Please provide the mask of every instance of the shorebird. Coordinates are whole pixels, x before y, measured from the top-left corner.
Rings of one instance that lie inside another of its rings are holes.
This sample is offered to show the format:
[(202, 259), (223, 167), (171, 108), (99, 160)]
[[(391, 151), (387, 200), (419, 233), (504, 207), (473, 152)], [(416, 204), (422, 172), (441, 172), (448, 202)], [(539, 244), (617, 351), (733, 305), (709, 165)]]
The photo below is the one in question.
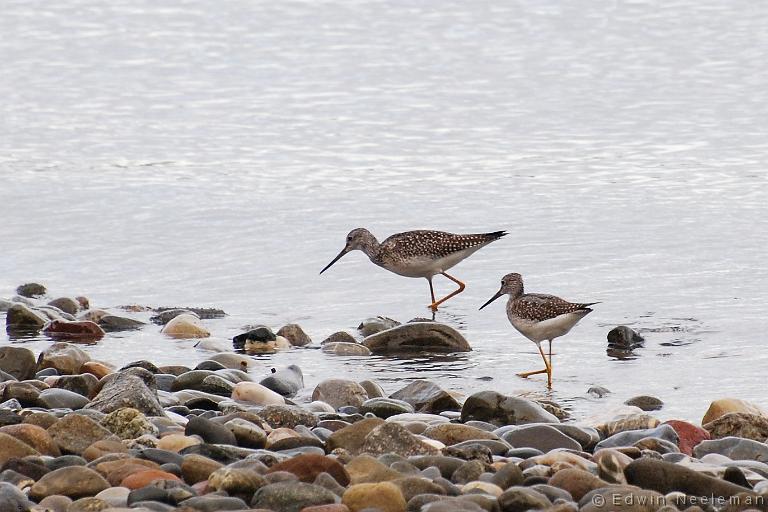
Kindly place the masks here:
[[(373, 263), (399, 275), (415, 278), (426, 278), (429, 283), (432, 302), (429, 307), (433, 312), (437, 311), (439, 305), (463, 291), (465, 287), (464, 283), (445, 272), (481, 248), (506, 235), (506, 231), (478, 234), (458, 234), (429, 230), (418, 230), (394, 234), (380, 243), (366, 228), (356, 228), (347, 235), (345, 247), (320, 273), (324, 272), (346, 254), (354, 250), (359, 250), (365, 253)], [(436, 301), (432, 280), (437, 273), (444, 276), (457, 284), (459, 288), (441, 299)]]
[[(509, 297), (506, 309), (509, 320), (516, 330), (535, 343), (545, 364), (545, 369), (521, 373), (517, 375), (526, 378), (532, 375), (546, 373), (548, 386), (552, 388), (552, 341), (556, 338), (567, 334), (581, 319), (592, 311), (591, 306), (598, 303), (572, 303), (554, 295), (531, 293), (524, 293), (523, 277), (517, 273), (511, 273), (504, 276), (501, 281), (501, 287), (498, 292), (478, 309), (482, 309), (501, 296), (508, 293)], [(546, 339), (549, 343), (549, 361), (542, 350), (540, 343)]]

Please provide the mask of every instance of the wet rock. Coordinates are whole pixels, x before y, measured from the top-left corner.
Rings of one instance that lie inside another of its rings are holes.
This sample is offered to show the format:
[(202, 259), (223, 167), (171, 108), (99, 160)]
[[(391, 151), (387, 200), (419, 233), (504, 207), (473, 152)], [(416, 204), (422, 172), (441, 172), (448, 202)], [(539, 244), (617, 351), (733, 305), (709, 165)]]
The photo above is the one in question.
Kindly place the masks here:
[(23, 304), (15, 303), (8, 309), (6, 316), (6, 329), (10, 333), (37, 332), (43, 328), (48, 321), (48, 317), (41, 313), (32, 309), (28, 306)]
[(660, 410), (664, 405), (663, 401), (655, 397), (647, 395), (634, 396), (636, 397), (631, 398), (624, 402), (626, 405), (635, 406), (645, 411), (653, 411)]
[(52, 345), (40, 353), (37, 363), (37, 367), (38, 371), (48, 368), (52, 368), (57, 370), (59, 374), (77, 374), (84, 363), (90, 361), (90, 356), (78, 347), (69, 343), (62, 342), (52, 343)]
[(446, 423), (428, 427), (422, 434), (425, 436), (439, 441), (447, 446), (455, 445), (462, 442), (473, 440), (500, 440), (496, 434), (463, 424)]
[(605, 439), (596, 445), (595, 449), (623, 447), (631, 446), (642, 439), (647, 438), (656, 438), (671, 442), (677, 445), (678, 439), (677, 433), (672, 426), (664, 424), (652, 429), (631, 430), (620, 432), (612, 436)]
[(234, 353), (235, 352), (226, 352), (210, 355), (207, 359), (218, 362), (228, 368), (241, 370), (247, 372), (252, 367), (256, 366), (256, 361), (252, 358), (246, 355)]
[(630, 351), (644, 345), (644, 338), (636, 332), (630, 328), (622, 325), (614, 328), (607, 334), (608, 346), (609, 350)]
[(466, 352), (471, 351), (471, 347), (465, 338), (457, 331), (448, 325), (432, 322), (417, 322), (401, 325), (369, 336), (363, 340), (363, 344), (375, 354), (384, 353), (411, 352), (421, 352), (425, 351), (434, 352)]
[(346, 464), (345, 469), (348, 473), (352, 484), (363, 483), (387, 481), (394, 480), (403, 476), (395, 470), (387, 466), (372, 456), (363, 454), (354, 458)]
[(240, 498), (209, 495), (204, 496), (198, 496), (187, 499), (181, 504), (186, 508), (202, 512), (213, 512), (231, 510), (239, 511), (246, 510), (248, 506), (246, 502)]
[(254, 495), (250, 504), (252, 508), (259, 508), (277, 510), (284, 512), (299, 512), (306, 507), (336, 503), (337, 498), (334, 493), (320, 486), (301, 482), (278, 482), (261, 487)]
[(405, 512), (407, 504), (399, 488), (395, 485), (389, 482), (383, 482), (381, 483), (365, 483), (352, 485), (345, 492), (342, 498), (342, 503), (348, 507), (352, 512), (358, 512), (368, 508), (378, 509), (381, 512)]
[(389, 398), (372, 398), (363, 402), (360, 407), (360, 411), (362, 414), (371, 413), (378, 417), (386, 419), (387, 418), (398, 414), (415, 412), (413, 406), (406, 402)]
[(463, 485), (479, 479), (481, 475), (485, 472), (486, 464), (476, 459), (475, 459), (464, 462), (451, 476), (451, 481), (458, 485)]
[(146, 416), (136, 409), (132, 408), (122, 408), (109, 413), (100, 423), (111, 432), (121, 439), (135, 439), (143, 435), (149, 434), (154, 435), (158, 434), (158, 428), (149, 421)]
[(614, 416), (607, 422), (595, 424), (595, 427), (601, 434), (604, 438), (610, 437), (618, 433), (626, 431), (635, 430), (653, 429), (659, 425), (660, 421), (656, 418), (647, 414), (641, 413), (639, 408), (633, 407), (628, 408), (636, 412), (621, 413)]
[(445, 490), (439, 485), (426, 478), (413, 476), (411, 477), (402, 477), (391, 481), (391, 483), (399, 488), (404, 498), (407, 502), (417, 495), (424, 494), (445, 494)]
[(587, 394), (591, 395), (597, 398), (602, 398), (606, 396), (612, 392), (610, 390), (602, 386), (592, 386), (587, 390)]
[(678, 446), (681, 452), (687, 455), (693, 455), (693, 449), (701, 442), (710, 439), (710, 434), (702, 428), (687, 422), (676, 420), (667, 420), (664, 424), (670, 425), (675, 430), (678, 435)]
[(751, 413), (733, 412), (725, 414), (710, 422), (703, 425), (703, 428), (710, 434), (711, 438), (716, 439), (732, 436), (750, 439), (763, 442), (768, 438), (768, 417)]
[(37, 283), (31, 282), (33, 283), (26, 283), (21, 285), (16, 288), (16, 293), (22, 297), (33, 298), (37, 298), (46, 295), (47, 291), (44, 285)]
[(260, 325), (244, 333), (238, 335), (233, 338), (233, 347), (237, 350), (244, 350), (248, 344), (251, 348), (256, 349), (258, 345), (263, 345), (264, 351), (268, 351), (274, 348), (274, 343), (276, 340), (276, 335), (268, 326)]
[(80, 308), (80, 303), (74, 299), (67, 297), (60, 297), (48, 302), (48, 305), (56, 308), (62, 311), (71, 315), (75, 315), (79, 312)]
[(83, 453), (89, 446), (97, 441), (109, 439), (118, 439), (108, 430), (89, 417), (79, 414), (70, 414), (60, 419), (46, 430), (53, 440), (63, 452), (78, 455)]
[(369, 380), (365, 380), (358, 382), (365, 390), (369, 398), (382, 398), (387, 396), (382, 387), (377, 383), (373, 381)]
[(303, 375), (301, 369), (296, 365), (290, 365), (282, 369), (274, 371), (271, 375), (261, 380), (260, 384), (268, 388), (285, 397), (290, 397), (295, 395), (298, 391), (304, 387)]
[(737, 495), (746, 491), (743, 487), (693, 470), (683, 466), (665, 461), (642, 458), (631, 462), (624, 471), (629, 484), (636, 485), (644, 489), (650, 489), (664, 494), (675, 491), (680, 491), (692, 496), (711, 496), (725, 498)]
[(59, 448), (45, 429), (36, 425), (24, 423), (23, 424), (7, 425), (0, 428), (0, 432), (11, 436), (28, 445), (41, 454), (56, 457), (61, 455)]
[(236, 418), (227, 422), (225, 425), (235, 436), (238, 446), (257, 449), (265, 447), (267, 436), (265, 431), (257, 425), (244, 419)]
[(460, 411), (461, 407), (455, 398), (438, 385), (430, 381), (423, 380), (419, 380), (411, 383), (392, 394), (390, 398), (406, 401), (412, 405), (419, 412), (432, 413), (437, 414), (444, 411)]
[(89, 401), (86, 397), (78, 393), (64, 389), (52, 388), (41, 391), (38, 397), (39, 404), (49, 409), (65, 409), (67, 408), (75, 410), (81, 409), (87, 405)]
[(358, 329), (364, 337), (370, 336), (379, 332), (399, 326), (401, 323), (390, 318), (379, 316), (366, 319), (358, 326)]
[(326, 338), (321, 342), (321, 347), (327, 344), (336, 343), (343, 343), (358, 344), (356, 339), (348, 333), (343, 331), (339, 331), (332, 334)]
[(173, 309), (165, 309), (152, 316), (150, 319), (151, 322), (160, 325), (165, 325), (173, 319), (180, 315), (184, 314), (197, 315), (188, 309), (183, 309), (175, 308)]
[(61, 495), (76, 499), (82, 497), (93, 496), (111, 486), (98, 472), (83, 466), (70, 466), (58, 469), (46, 474), (30, 488), (30, 497), (36, 500), (53, 495)]
[(314, 390), (312, 396), (312, 400), (319, 400), (328, 403), (336, 409), (346, 406), (360, 407), (368, 397), (365, 389), (356, 382), (350, 380), (340, 379), (326, 379), (318, 384)]
[(77, 317), (78, 320), (86, 320), (91, 321), (97, 323), (104, 317), (110, 314), (110, 313), (102, 309), (88, 309), (88, 310), (81, 312)]
[(712, 401), (701, 422), (702, 425), (709, 423), (729, 413), (745, 413), (766, 416), (768, 413), (758, 406), (752, 403), (743, 400), (732, 398), (723, 398)]
[[(161, 480), (180, 481), (180, 479), (174, 474), (157, 469), (145, 469), (132, 472), (123, 478), (119, 483), (120, 487), (125, 487), (133, 490), (142, 488), (156, 481)], [(111, 480), (115, 479), (113, 473), (110, 473), (109, 478)]]
[(546, 509), (552, 504), (545, 495), (529, 488), (525, 487), (511, 487), (505, 491), (502, 495), (498, 497), (498, 502), (503, 512), (522, 512), (533, 509)]
[(335, 459), (327, 456), (311, 454), (295, 456), (294, 457), (271, 467), (268, 473), (273, 473), (279, 471), (285, 471), (296, 475), (300, 481), (308, 483), (314, 482), (317, 477), (322, 473), (328, 473), (341, 485), (346, 487), (350, 483), (350, 479), (349, 475), (342, 464)]
[(285, 404), (285, 400), (283, 396), (260, 384), (253, 382), (242, 382), (235, 385), (231, 397), (233, 400), (260, 405), (280, 405)]
[(369, 356), (373, 353), (368, 348), (363, 345), (356, 343), (334, 342), (323, 343), (321, 350), (326, 353), (343, 356)]
[(701, 458), (707, 454), (714, 453), (726, 456), (733, 460), (753, 460), (761, 462), (768, 462), (768, 446), (764, 443), (752, 440), (735, 437), (726, 437), (722, 439), (701, 441), (694, 449), (693, 453), (696, 458)]
[(311, 339), (298, 324), (287, 324), (278, 330), (277, 335), (286, 338), (294, 347), (300, 347), (305, 346), (311, 343)]
[(208, 478), (208, 487), (214, 491), (225, 491), (229, 496), (246, 497), (251, 498), (255, 492), (266, 484), (266, 480), (253, 469), (247, 468), (224, 467), (216, 470)]
[(503, 440), (514, 446), (531, 447), (546, 452), (556, 449), (581, 450), (582, 448), (581, 444), (552, 426), (545, 424), (535, 424), (531, 425), (525, 425), (507, 432), (501, 436)]
[(361, 453), (366, 453), (374, 455), (380, 455), (388, 453), (394, 453), (406, 457), (416, 455), (431, 455), (439, 453), (438, 449), (423, 442), (412, 434), (407, 429), (396, 423), (385, 423), (375, 428), (366, 436), (361, 449)]
[(196, 454), (189, 454), (184, 457), (181, 467), (183, 478), (186, 483), (193, 484), (207, 480), (212, 473), (222, 468), (223, 464), (207, 457)]
[(522, 484), (524, 479), (522, 471), (516, 463), (512, 462), (508, 462), (501, 467), (491, 478), (491, 482), (504, 490), (513, 486), (518, 486)]
[(193, 338), (206, 338), (210, 336), (210, 332), (204, 327), (198, 316), (185, 313), (177, 316), (171, 320), (161, 329), (161, 333), (174, 338), (184, 339)]
[(113, 315), (105, 315), (97, 320), (98, 325), (106, 332), (116, 332), (130, 330), (137, 330), (146, 325), (145, 323), (135, 319)]
[(105, 413), (109, 413), (121, 408), (129, 407), (137, 410), (148, 416), (166, 416), (158, 400), (154, 378), (150, 372), (141, 368), (131, 368), (109, 376), (105, 378), (103, 388), (85, 409), (93, 409)]
[(263, 408), (258, 414), (271, 428), (294, 428), (298, 425), (302, 425), (309, 428), (315, 427), (318, 421), (316, 416), (310, 412), (308, 412), (299, 407), (284, 405), (270, 405)]
[(96, 323), (88, 321), (70, 321), (57, 319), (50, 322), (43, 328), (43, 333), (53, 339), (60, 340), (95, 341), (101, 339), (105, 334), (104, 330)]
[(33, 352), (27, 348), (10, 346), (0, 347), (0, 370), (4, 371), (19, 380), (26, 380), (34, 377), (36, 370), (36, 360)]
[(514, 425), (530, 423), (560, 423), (556, 417), (543, 409), (539, 404), (527, 399), (502, 395), (494, 391), (482, 391), (469, 396), (461, 409), (461, 421), (466, 422), (472, 420), (484, 421), (498, 425)]
[(95, 394), (97, 390), (99, 382), (99, 379), (90, 373), (83, 373), (76, 375), (66, 375), (60, 376), (53, 382), (52, 387), (66, 390), (74, 392), (85, 397), (91, 396)]

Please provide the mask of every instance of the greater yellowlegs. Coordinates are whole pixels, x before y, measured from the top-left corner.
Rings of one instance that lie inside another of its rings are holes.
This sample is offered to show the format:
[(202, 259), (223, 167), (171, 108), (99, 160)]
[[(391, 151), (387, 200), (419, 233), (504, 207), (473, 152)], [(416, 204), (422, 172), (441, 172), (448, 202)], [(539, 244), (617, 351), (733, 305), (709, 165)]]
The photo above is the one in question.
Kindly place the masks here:
[[(481, 248), (507, 234), (503, 231), (479, 234), (456, 234), (438, 231), (426, 230), (409, 231), (392, 235), (380, 243), (366, 228), (356, 228), (347, 235), (345, 247), (320, 273), (324, 272), (343, 256), (352, 250), (360, 250), (366, 254), (373, 263), (399, 275), (415, 278), (426, 278), (429, 283), (432, 302), (429, 306), (433, 312), (437, 310), (439, 305), (464, 290), (465, 284), (445, 272)], [(436, 300), (432, 282), (432, 277), (441, 274), (457, 284), (459, 288), (440, 300)]]
[[(572, 303), (553, 295), (530, 293), (524, 293), (524, 287), (522, 277), (519, 273), (509, 273), (502, 278), (500, 290), (484, 304), (479, 308), (482, 309), (502, 295), (508, 294), (507, 315), (512, 325), (522, 334), (535, 343), (545, 363), (545, 369), (517, 374), (522, 377), (543, 373), (547, 374), (548, 387), (552, 387), (552, 341), (556, 338), (566, 334), (585, 316), (593, 310), (588, 307), (598, 303)], [(541, 342), (545, 340), (549, 341), (549, 361), (541, 348)]]

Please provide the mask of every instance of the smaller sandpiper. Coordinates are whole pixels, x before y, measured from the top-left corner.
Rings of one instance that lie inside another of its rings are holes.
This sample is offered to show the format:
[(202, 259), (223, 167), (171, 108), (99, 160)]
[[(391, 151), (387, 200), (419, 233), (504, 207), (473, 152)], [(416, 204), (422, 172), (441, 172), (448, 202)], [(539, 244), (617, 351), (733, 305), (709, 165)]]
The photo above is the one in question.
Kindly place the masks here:
[[(430, 230), (418, 230), (394, 234), (380, 243), (366, 228), (356, 228), (347, 235), (345, 247), (320, 273), (324, 272), (343, 256), (352, 250), (362, 250), (373, 263), (394, 273), (407, 277), (428, 279), (432, 302), (429, 307), (433, 312), (437, 311), (439, 305), (463, 291), (465, 287), (464, 283), (445, 272), (481, 248), (506, 235), (505, 231), (477, 234), (459, 234)], [(438, 273), (458, 284), (459, 288), (440, 300), (436, 300), (431, 279)]]
[[(503, 295), (508, 294), (509, 298), (506, 309), (509, 320), (513, 326), (522, 334), (535, 343), (545, 364), (545, 369), (517, 374), (525, 378), (536, 374), (547, 373), (548, 388), (552, 388), (552, 341), (556, 338), (566, 334), (585, 316), (594, 310), (588, 307), (598, 303), (572, 303), (553, 295), (532, 293), (524, 293), (523, 277), (518, 273), (509, 273), (502, 278), (500, 290), (484, 304), (479, 309), (483, 308)], [(545, 340), (549, 341), (549, 360), (541, 348), (541, 342)]]

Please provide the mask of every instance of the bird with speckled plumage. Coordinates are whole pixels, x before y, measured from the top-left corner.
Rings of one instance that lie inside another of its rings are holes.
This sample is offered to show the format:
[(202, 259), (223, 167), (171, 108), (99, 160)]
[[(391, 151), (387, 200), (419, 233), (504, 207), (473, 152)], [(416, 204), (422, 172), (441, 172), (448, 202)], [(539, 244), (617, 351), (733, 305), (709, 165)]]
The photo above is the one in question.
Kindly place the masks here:
[[(545, 369), (517, 374), (526, 378), (532, 375), (546, 373), (547, 377), (548, 387), (552, 388), (552, 341), (556, 338), (566, 334), (585, 316), (594, 310), (588, 307), (598, 303), (572, 303), (553, 295), (533, 293), (525, 293), (522, 276), (517, 273), (509, 273), (502, 278), (500, 290), (484, 304), (479, 308), (482, 309), (503, 295), (508, 294), (509, 298), (506, 309), (508, 318), (513, 327), (530, 340), (536, 344), (545, 364)], [(545, 355), (541, 347), (541, 341), (549, 341), (549, 360)]]
[[(439, 305), (465, 290), (465, 283), (446, 273), (446, 271), (481, 248), (506, 235), (505, 231), (477, 234), (455, 234), (446, 232), (429, 230), (418, 230), (394, 234), (380, 243), (366, 228), (358, 228), (351, 231), (347, 236), (345, 247), (320, 273), (324, 272), (346, 254), (354, 250), (359, 250), (365, 253), (374, 264), (399, 275), (415, 278), (426, 278), (429, 283), (432, 302), (429, 307), (433, 312), (437, 311)], [(444, 276), (457, 284), (459, 288), (440, 300), (436, 300), (432, 280), (437, 273)]]

